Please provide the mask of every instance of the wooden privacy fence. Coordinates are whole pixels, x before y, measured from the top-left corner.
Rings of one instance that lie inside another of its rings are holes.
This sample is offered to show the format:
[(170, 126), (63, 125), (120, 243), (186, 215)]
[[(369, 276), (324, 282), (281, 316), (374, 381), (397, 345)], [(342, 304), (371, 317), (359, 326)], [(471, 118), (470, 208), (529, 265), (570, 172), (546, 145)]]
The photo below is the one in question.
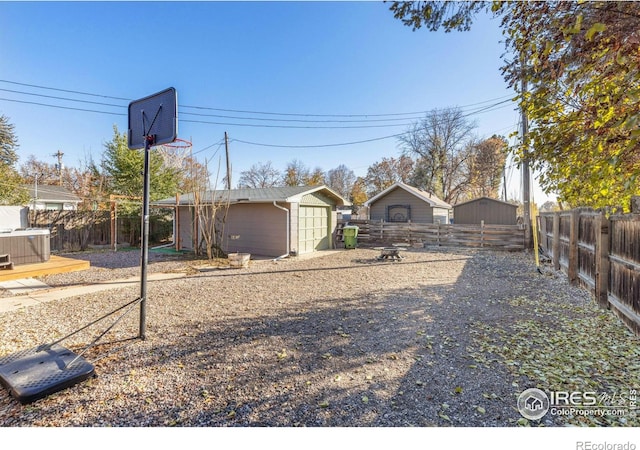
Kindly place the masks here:
[[(122, 216), (114, 219), (109, 211), (52, 211), (38, 210), (30, 212), (29, 222), (33, 228), (46, 228), (50, 230), (50, 248), (52, 252), (72, 251), (85, 250), (91, 246), (99, 246), (112, 247), (112, 233), (117, 235), (117, 244), (126, 243), (133, 246), (139, 246), (141, 221), (140, 217)], [(173, 231), (171, 218), (163, 216), (151, 216), (150, 221), (150, 234), (149, 238), (151, 242), (161, 242), (171, 237)]]
[[(418, 223), (410, 222), (404, 223), (361, 220), (351, 220), (347, 224), (359, 226), (357, 241), (368, 245), (390, 245), (400, 243), (411, 245), (457, 246), (513, 250), (524, 250), (524, 230), (521, 226), (497, 225), (459, 225)], [(337, 239), (342, 241), (342, 223), (338, 226)]]
[(601, 307), (613, 309), (616, 314), (632, 330), (640, 336), (640, 214), (614, 215), (607, 218), (603, 213), (587, 209), (575, 209), (575, 210), (551, 213), (543, 213), (537, 218), (539, 227), (539, 245), (542, 251), (551, 258), (554, 269), (565, 273), (571, 283), (581, 285), (590, 291)]

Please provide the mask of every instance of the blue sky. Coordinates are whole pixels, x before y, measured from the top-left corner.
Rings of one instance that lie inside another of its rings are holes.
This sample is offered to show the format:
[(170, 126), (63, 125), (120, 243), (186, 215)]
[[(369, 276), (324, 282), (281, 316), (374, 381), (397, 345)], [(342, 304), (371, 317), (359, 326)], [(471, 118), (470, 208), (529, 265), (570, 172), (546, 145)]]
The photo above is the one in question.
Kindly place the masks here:
[[(229, 135), (234, 184), (253, 163), (270, 161), (279, 171), (296, 158), (310, 168), (329, 170), (343, 163), (358, 175), (365, 175), (367, 167), (383, 158), (400, 156), (397, 138), (390, 138), (434, 108), (461, 107), (477, 125), (477, 136), (507, 135), (518, 128), (518, 115), (514, 104), (504, 103), (479, 114), (474, 112), (513, 96), (500, 74), (501, 56), (504, 51), (498, 18), (480, 17), (469, 32), (414, 32), (395, 19), (384, 2), (0, 2), (0, 113), (8, 116), (20, 141), (19, 153), (23, 161), (30, 155), (54, 164), (53, 154), (60, 149), (66, 166), (78, 166), (90, 157), (99, 162), (105, 142), (113, 138), (113, 125), (126, 132), (128, 102), (173, 86), (178, 92), (180, 138), (192, 141), (195, 157), (209, 160), (209, 169), (215, 171), (224, 149), (221, 145), (225, 130)], [(509, 196), (520, 195), (518, 170), (509, 170)], [(67, 98), (97, 103), (71, 102)], [(537, 203), (543, 195), (535, 190)], [(347, 145), (336, 145), (361, 141), (369, 142)]]

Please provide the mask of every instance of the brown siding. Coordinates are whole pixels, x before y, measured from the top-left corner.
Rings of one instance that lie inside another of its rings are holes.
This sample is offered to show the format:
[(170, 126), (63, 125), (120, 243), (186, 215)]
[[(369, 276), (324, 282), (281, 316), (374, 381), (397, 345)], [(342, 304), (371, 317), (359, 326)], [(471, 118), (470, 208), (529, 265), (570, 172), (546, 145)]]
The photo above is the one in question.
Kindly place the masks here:
[[(223, 248), (225, 252), (239, 252), (257, 255), (277, 257), (286, 253), (286, 213), (271, 204), (254, 204), (234, 204), (229, 209), (223, 239)], [(228, 235), (237, 235), (238, 239), (230, 240)]]
[(430, 205), (408, 192), (401, 188), (396, 188), (383, 197), (379, 199), (370, 205), (370, 220), (379, 221), (386, 221), (387, 206), (394, 205), (410, 205), (411, 211), (410, 218), (411, 222), (426, 223), (433, 223), (433, 211)]
[(517, 207), (515, 205), (511, 205), (495, 200), (487, 198), (483, 198), (470, 201), (460, 205), (454, 206), (454, 224), (480, 224), (483, 220), (485, 224), (504, 225), (517, 225), (516, 211)]

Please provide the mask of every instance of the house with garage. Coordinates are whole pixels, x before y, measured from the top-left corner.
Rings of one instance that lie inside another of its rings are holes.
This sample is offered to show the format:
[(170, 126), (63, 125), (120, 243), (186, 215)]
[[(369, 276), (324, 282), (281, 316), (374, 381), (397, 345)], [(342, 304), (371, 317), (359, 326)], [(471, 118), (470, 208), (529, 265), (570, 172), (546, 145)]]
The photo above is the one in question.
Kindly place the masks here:
[(184, 249), (195, 249), (203, 236), (198, 227), (199, 222), (196, 204), (201, 208), (212, 205), (210, 216), (215, 216), (216, 226), (220, 234), (222, 250), (229, 254), (237, 252), (269, 257), (279, 257), (309, 253), (334, 248), (334, 236), (338, 220), (337, 207), (349, 205), (349, 202), (328, 187), (324, 186), (302, 186), (262, 188), (258, 189), (243, 188), (227, 190), (207, 191), (196, 197), (192, 194), (152, 202), (152, 206), (174, 208), (174, 237), (178, 240), (177, 247)]
[(369, 221), (432, 223), (448, 224), (451, 216), (452, 206), (432, 194), (401, 182), (397, 182), (365, 202), (365, 206), (369, 208)]
[(481, 197), (457, 204), (453, 207), (454, 219), (454, 224), (474, 224), (479, 225), (483, 223), (486, 225), (517, 225), (517, 205), (516, 205), (496, 199), (487, 197)]

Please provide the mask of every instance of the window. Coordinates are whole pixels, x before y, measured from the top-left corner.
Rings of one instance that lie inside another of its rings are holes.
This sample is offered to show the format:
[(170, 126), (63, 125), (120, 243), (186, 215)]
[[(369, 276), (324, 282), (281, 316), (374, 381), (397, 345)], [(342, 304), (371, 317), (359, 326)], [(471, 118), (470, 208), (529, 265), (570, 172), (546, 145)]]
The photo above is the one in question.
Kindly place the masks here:
[(387, 207), (386, 222), (408, 222), (411, 218), (411, 205), (388, 205)]

